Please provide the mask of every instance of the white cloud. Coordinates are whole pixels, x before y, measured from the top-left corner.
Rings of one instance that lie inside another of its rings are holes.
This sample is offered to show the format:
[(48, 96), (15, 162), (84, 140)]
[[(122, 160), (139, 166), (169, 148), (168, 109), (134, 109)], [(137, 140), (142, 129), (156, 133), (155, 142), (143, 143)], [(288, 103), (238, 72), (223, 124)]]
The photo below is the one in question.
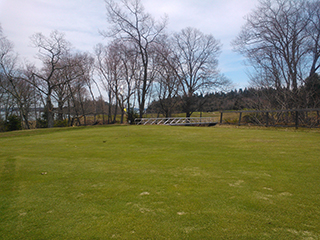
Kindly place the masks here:
[[(0, 20), (4, 33), (15, 45), (15, 50), (19, 53), (21, 57), (32, 61), (36, 50), (30, 47), (30, 41), (29, 37), (36, 32), (41, 32), (47, 35), (53, 30), (57, 30), (66, 33), (66, 38), (72, 43), (75, 48), (85, 51), (92, 51), (93, 47), (98, 43), (107, 41), (99, 34), (99, 30), (107, 30), (108, 26), (106, 19), (106, 12), (104, 0), (0, 0)], [(169, 16), (168, 32), (178, 31), (189, 26), (197, 28), (207, 34), (211, 34), (222, 42), (223, 46), (223, 52), (220, 58), (220, 65), (222, 72), (231, 78), (234, 78), (232, 74), (237, 71), (243, 71), (240, 75), (244, 78), (244, 70), (239, 60), (241, 57), (231, 51), (230, 42), (238, 33), (242, 24), (244, 23), (243, 17), (248, 14), (259, 0), (161, 0), (141, 0), (145, 7), (145, 10), (150, 13), (158, 19), (166, 14)], [(232, 79), (234, 81), (244, 82), (244, 80)]]

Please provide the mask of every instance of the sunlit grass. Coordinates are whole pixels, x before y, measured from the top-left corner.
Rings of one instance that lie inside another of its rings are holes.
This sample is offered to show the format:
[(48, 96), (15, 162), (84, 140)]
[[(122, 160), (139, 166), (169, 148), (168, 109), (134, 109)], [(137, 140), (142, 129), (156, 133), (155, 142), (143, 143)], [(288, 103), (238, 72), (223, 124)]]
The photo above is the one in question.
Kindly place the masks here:
[(123, 126), (50, 129), (35, 130), (0, 134), (0, 239), (200, 239), (319, 239), (320, 187), (320, 132), (315, 130), (296, 130), (253, 128), (215, 127)]

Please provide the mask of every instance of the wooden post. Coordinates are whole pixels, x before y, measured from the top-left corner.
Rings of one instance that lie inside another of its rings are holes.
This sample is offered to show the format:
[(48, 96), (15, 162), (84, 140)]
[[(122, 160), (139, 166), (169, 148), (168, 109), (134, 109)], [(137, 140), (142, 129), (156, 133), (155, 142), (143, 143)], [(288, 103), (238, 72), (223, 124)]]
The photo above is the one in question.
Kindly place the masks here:
[(319, 111), (317, 111), (317, 125), (319, 125), (320, 124)]
[(241, 111), (239, 115), (239, 120), (238, 125), (240, 126), (241, 125), (241, 121), (242, 113)]
[(220, 124), (222, 124), (223, 114), (223, 112), (221, 112), (220, 117)]
[(297, 110), (295, 113), (295, 125), (296, 129), (298, 129), (299, 121), (299, 114)]
[(268, 127), (269, 123), (269, 112), (266, 112), (266, 127)]

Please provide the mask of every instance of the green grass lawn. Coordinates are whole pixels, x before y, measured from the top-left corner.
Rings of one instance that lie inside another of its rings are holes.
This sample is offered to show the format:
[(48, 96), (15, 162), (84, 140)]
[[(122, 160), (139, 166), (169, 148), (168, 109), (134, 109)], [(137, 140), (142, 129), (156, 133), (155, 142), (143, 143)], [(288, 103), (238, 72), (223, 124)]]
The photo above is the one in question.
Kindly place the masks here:
[(295, 130), (255, 128), (217, 127), (124, 126), (52, 129), (0, 133), (0, 239), (320, 239), (320, 130)]

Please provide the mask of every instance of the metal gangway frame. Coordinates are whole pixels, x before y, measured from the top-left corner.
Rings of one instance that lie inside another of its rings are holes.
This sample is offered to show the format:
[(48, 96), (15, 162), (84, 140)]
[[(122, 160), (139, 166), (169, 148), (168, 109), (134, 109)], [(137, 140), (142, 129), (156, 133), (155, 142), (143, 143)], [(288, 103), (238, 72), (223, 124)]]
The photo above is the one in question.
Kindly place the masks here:
[(217, 124), (217, 118), (215, 117), (188, 117), (190, 118), (184, 117), (177, 117), (173, 118), (172, 117), (168, 118), (136, 118), (135, 120), (135, 124), (138, 125), (162, 125), (179, 126), (202, 125), (208, 125), (212, 126)]

